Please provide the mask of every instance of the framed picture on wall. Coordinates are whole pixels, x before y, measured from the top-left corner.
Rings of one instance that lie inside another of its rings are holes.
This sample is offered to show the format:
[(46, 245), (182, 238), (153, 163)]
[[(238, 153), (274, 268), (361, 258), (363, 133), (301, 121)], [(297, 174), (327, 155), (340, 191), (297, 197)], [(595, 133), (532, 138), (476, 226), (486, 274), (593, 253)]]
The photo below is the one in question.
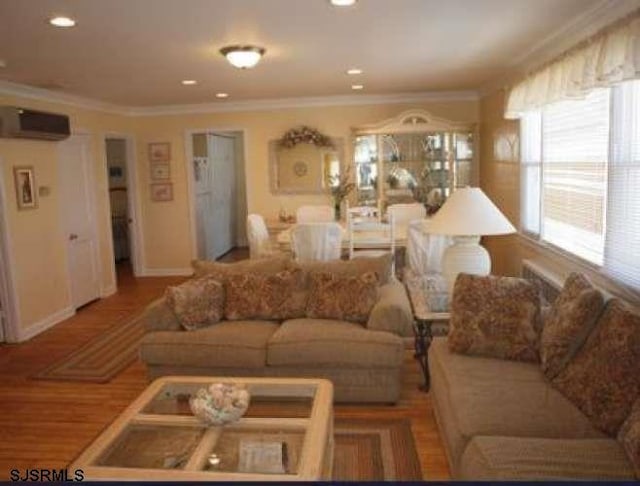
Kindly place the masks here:
[(170, 160), (171, 148), (171, 144), (168, 142), (164, 142), (160, 143), (148, 143), (149, 155), (149, 160), (152, 162), (167, 162)]
[(150, 167), (151, 179), (154, 180), (166, 180), (170, 179), (170, 164), (167, 162), (152, 162)]
[(173, 201), (173, 187), (172, 183), (152, 183), (151, 186), (151, 200), (155, 202), (169, 201)]
[(38, 207), (37, 202), (37, 196), (35, 183), (34, 170), (32, 166), (13, 167), (17, 201), (17, 206), (19, 210), (34, 209)]

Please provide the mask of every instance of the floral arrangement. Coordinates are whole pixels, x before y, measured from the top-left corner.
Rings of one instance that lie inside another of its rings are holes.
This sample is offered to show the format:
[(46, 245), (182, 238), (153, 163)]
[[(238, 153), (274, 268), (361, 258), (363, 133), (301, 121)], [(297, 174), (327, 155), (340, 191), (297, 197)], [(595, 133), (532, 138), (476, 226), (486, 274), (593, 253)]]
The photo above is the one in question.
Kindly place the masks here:
[(287, 131), (279, 141), (279, 147), (292, 148), (301, 143), (307, 143), (312, 144), (318, 147), (334, 148), (333, 142), (331, 140), (328, 136), (324, 135), (315, 129), (305, 126), (301, 126)]
[(191, 397), (190, 402), (190, 407), (193, 414), (203, 422), (214, 425), (222, 425), (234, 422), (240, 419), (247, 409), (249, 405), (250, 395), (245, 386), (241, 385), (225, 383), (215, 383), (206, 388), (202, 388), (198, 390), (195, 396)]
[(334, 206), (338, 207), (345, 198), (352, 192), (356, 184), (350, 181), (351, 175), (349, 166), (345, 172), (339, 175), (333, 175), (329, 176), (329, 183), (332, 197), (334, 202)]

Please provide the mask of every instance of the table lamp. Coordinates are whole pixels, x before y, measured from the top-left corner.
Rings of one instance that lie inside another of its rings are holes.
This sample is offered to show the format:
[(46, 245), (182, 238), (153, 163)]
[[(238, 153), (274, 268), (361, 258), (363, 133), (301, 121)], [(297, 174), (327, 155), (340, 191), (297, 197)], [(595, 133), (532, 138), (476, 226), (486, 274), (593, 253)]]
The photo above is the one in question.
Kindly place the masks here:
[(454, 243), (444, 251), (442, 263), (442, 273), (447, 282), (451, 294), (458, 273), (466, 273), (478, 275), (488, 275), (491, 270), (491, 263), (489, 252), (479, 244), (481, 235), (497, 235), (514, 233), (516, 229), (486, 195), (480, 188), (465, 187), (455, 190), (435, 215), (431, 218), (428, 232), (453, 236)]

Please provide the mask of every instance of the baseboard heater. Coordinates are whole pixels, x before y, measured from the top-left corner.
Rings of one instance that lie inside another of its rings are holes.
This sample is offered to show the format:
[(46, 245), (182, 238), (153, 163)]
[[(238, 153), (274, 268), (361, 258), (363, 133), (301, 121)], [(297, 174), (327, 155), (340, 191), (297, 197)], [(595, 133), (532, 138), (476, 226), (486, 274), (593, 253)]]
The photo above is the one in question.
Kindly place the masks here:
[(561, 276), (537, 262), (526, 259), (522, 261), (522, 277), (535, 283), (540, 289), (545, 299), (549, 303), (553, 303), (563, 287), (564, 281)]

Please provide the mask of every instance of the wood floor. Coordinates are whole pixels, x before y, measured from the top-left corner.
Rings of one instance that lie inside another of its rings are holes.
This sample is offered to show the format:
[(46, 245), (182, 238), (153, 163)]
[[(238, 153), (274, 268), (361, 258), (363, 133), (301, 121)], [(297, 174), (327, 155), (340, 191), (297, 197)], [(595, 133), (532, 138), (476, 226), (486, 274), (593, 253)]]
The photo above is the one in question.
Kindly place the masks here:
[[(177, 277), (157, 278), (133, 278), (127, 268), (119, 270), (118, 293), (96, 302), (78, 311), (76, 315), (25, 343), (10, 345), (0, 345), (0, 480), (9, 479), (11, 469), (42, 468), (64, 468), (144, 389), (147, 384), (144, 366), (137, 361), (107, 384), (43, 381), (31, 380), (31, 375), (73, 351), (118, 321), (140, 311), (151, 301), (162, 294), (166, 286), (178, 283), (185, 279)], [(395, 406), (336, 405), (335, 417), (354, 418), (378, 418), (405, 417), (411, 419), (412, 428), (425, 480), (449, 479), (448, 465), (433, 415), (429, 395), (418, 390), (420, 375), (418, 367), (407, 350), (404, 373), (404, 382), (400, 402)], [(245, 252), (235, 252), (225, 259), (232, 260), (244, 256)]]

